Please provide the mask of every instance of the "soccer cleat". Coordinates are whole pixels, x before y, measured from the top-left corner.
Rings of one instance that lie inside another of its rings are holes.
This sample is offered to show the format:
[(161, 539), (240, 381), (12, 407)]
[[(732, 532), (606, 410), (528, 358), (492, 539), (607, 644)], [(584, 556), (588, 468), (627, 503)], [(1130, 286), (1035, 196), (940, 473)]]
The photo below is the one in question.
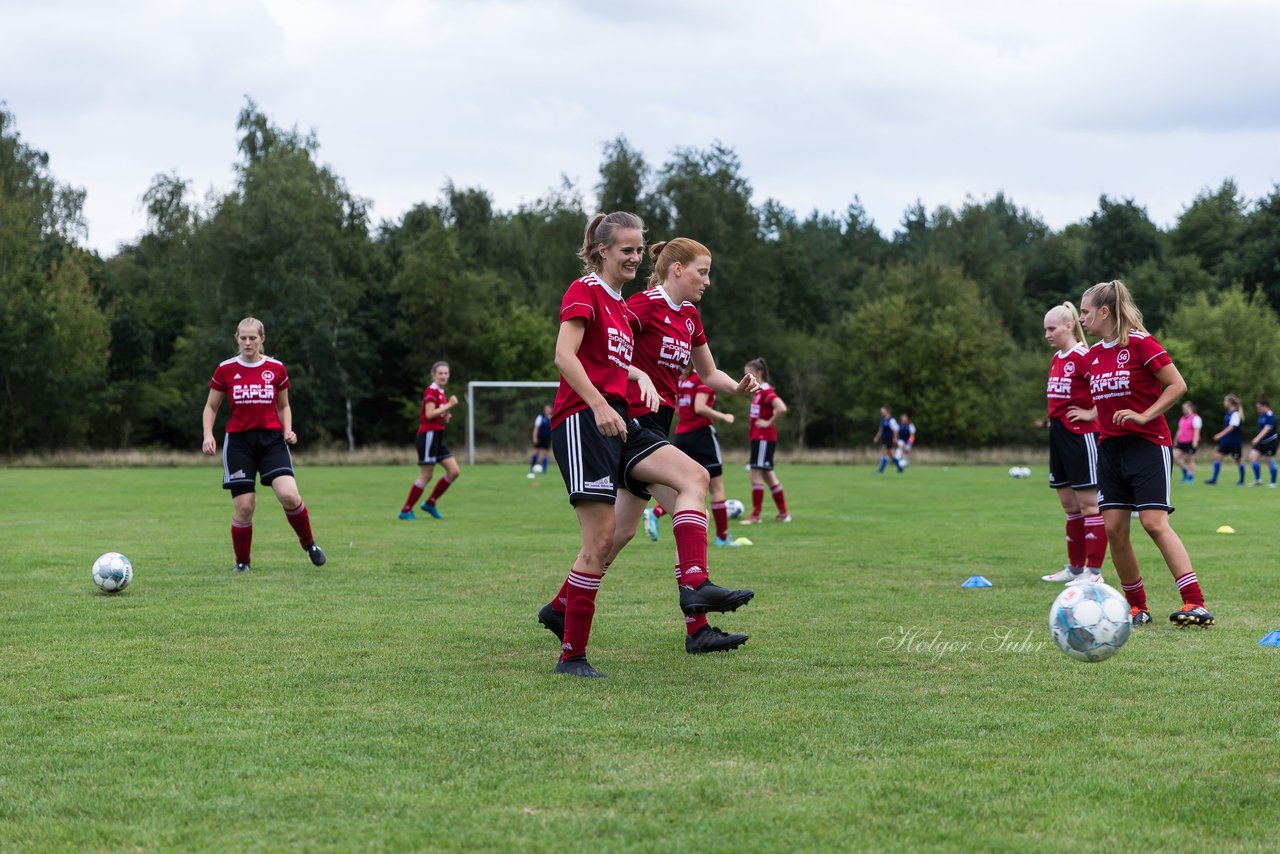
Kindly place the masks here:
[(1131, 622), (1133, 626), (1140, 626), (1149, 624), (1153, 621), (1149, 611), (1143, 610), (1133, 607), (1131, 610)]
[(443, 517), (434, 504), (428, 503), (422, 503), (421, 509), (437, 520), (442, 519)]
[(398, 519), (403, 520), (415, 520), (416, 517), (413, 511), (402, 511), (398, 515)]
[(1085, 567), (1080, 573), (1071, 580), (1067, 581), (1066, 586), (1072, 586), (1090, 583), (1103, 583), (1103, 577), (1100, 571)]
[(748, 589), (740, 590), (731, 590), (718, 586), (708, 580), (696, 588), (681, 585), (679, 589), (680, 605), (682, 612), (687, 615), (703, 614), (709, 612), (731, 612), (748, 603), (754, 596), (754, 592)]
[(1258, 480), (1256, 480), (1251, 483), (1252, 488), (1253, 487), (1260, 487), (1263, 485), (1262, 481)]
[(750, 541), (743, 542), (734, 538), (731, 534), (727, 534), (724, 538), (714, 537), (714, 545), (718, 547), (738, 547), (744, 545), (751, 545)]
[(554, 673), (558, 674), (592, 678), (607, 678), (606, 675), (594, 669), (587, 661), (584, 656), (560, 661), (554, 667)]
[(776, 522), (786, 523), (790, 523), (793, 519), (789, 513), (779, 513), (775, 518)]
[(250, 563), (246, 562), (235, 563), (234, 571), (239, 573), (246, 572), (250, 570)]
[(761, 518), (758, 514), (754, 514), (745, 519), (739, 524), (746, 525), (761, 524)]
[(314, 566), (320, 567), (326, 563), (326, 555), (314, 540), (304, 548)]
[(742, 645), (749, 639), (748, 635), (739, 633), (731, 634), (723, 632), (719, 628), (708, 625), (698, 630), (695, 634), (687, 636), (685, 641), (686, 651), (691, 654), (697, 654), (724, 651), (734, 649)]
[(651, 508), (646, 507), (643, 512), (644, 527), (647, 535), (653, 541), (659, 540), (659, 532), (658, 521), (656, 516)]
[(1170, 621), (1180, 628), (1192, 626), (1208, 627), (1214, 625), (1214, 616), (1202, 605), (1184, 604), (1181, 608), (1170, 615)]
[(1080, 577), (1082, 570), (1067, 563), (1059, 572), (1042, 576), (1042, 580), (1046, 582), (1070, 582)]
[(534, 472), (530, 471), (527, 475), (527, 479), (534, 479), (536, 478), (536, 474)]
[(1277, 483), (1273, 482), (1268, 484), (1268, 488), (1274, 489), (1277, 488)]
[(550, 631), (563, 643), (565, 623), (565, 614), (557, 611), (552, 607), (551, 603), (547, 603), (538, 611), (538, 621), (546, 628)]

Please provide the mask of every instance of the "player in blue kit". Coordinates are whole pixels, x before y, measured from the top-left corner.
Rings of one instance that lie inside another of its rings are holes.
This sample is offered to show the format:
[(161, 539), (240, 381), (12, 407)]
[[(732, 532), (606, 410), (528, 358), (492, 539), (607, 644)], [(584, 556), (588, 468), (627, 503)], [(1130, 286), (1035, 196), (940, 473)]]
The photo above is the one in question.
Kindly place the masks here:
[(903, 467), (899, 460), (894, 457), (893, 450), (898, 444), (898, 423), (892, 416), (888, 406), (880, 406), (879, 427), (872, 441), (881, 445), (881, 456), (877, 474), (882, 474), (891, 460), (893, 462), (898, 472), (902, 473)]
[(551, 418), (553, 411), (553, 406), (549, 404), (544, 407), (543, 413), (536, 416), (531, 435), (531, 442), (533, 449), (530, 461), (530, 470), (527, 477), (532, 480), (539, 474), (547, 471), (548, 459), (552, 439)]
[(1219, 443), (1215, 452), (1211, 478), (1205, 481), (1206, 485), (1216, 485), (1220, 471), (1223, 458), (1229, 456), (1237, 463), (1239, 476), (1237, 486), (1243, 486), (1245, 482), (1245, 465), (1241, 462), (1242, 450), (1242, 419), (1239, 400), (1234, 394), (1227, 394), (1222, 402), (1226, 410), (1224, 415), (1223, 428), (1213, 435), (1213, 440)]
[(1258, 415), (1258, 432), (1252, 440), (1249, 458), (1254, 477), (1253, 486), (1262, 486), (1260, 458), (1267, 457), (1270, 475), (1269, 488), (1277, 488), (1277, 466), (1275, 458), (1277, 450), (1280, 446), (1280, 436), (1277, 432), (1277, 417), (1266, 398), (1260, 398), (1255, 402)]

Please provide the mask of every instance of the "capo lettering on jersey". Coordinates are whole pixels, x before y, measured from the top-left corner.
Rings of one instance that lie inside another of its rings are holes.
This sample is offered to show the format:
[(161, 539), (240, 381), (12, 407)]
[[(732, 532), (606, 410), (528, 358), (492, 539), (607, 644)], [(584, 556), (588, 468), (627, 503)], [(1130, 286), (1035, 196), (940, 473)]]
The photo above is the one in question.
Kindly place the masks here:
[(690, 343), (670, 336), (663, 336), (658, 356), (658, 364), (681, 373), (689, 362), (691, 357), (691, 350)]

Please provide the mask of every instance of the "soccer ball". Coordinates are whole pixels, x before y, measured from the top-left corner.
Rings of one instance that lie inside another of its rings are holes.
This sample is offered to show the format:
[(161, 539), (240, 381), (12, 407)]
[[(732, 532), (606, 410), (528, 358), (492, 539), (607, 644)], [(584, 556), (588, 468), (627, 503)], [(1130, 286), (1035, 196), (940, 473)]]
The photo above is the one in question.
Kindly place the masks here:
[(533, 467), (533, 472), (536, 474), (542, 474), (544, 470), (542, 464), (535, 464)]
[(1059, 648), (1069, 657), (1082, 661), (1101, 661), (1113, 656), (1128, 639), (1132, 628), (1129, 606), (1123, 595), (1110, 586), (1100, 583), (1086, 583), (1067, 586), (1055, 600), (1049, 612), (1049, 624), (1052, 635)]
[(725, 507), (729, 518), (734, 519), (742, 517), (745, 512), (745, 506), (740, 500), (734, 499), (728, 499), (725, 503)]
[(1014, 466), (1009, 469), (1008, 473), (1009, 477), (1017, 479), (1024, 479), (1030, 477), (1030, 469), (1026, 467)]
[(114, 552), (109, 552), (102, 555), (94, 562), (92, 570), (92, 578), (97, 587), (107, 593), (116, 593), (125, 589), (131, 581), (133, 573), (132, 565), (128, 558), (121, 554)]

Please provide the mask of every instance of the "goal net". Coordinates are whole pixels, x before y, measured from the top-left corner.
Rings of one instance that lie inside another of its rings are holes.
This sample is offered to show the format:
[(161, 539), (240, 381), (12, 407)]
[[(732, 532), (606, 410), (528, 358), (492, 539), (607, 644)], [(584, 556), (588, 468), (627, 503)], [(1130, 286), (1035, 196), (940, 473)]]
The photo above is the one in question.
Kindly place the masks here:
[(468, 464), (474, 465), (479, 457), (498, 460), (505, 459), (528, 461), (531, 445), (530, 441), (536, 416), (543, 413), (543, 406), (554, 403), (555, 391), (560, 384), (556, 381), (473, 381), (466, 384)]

